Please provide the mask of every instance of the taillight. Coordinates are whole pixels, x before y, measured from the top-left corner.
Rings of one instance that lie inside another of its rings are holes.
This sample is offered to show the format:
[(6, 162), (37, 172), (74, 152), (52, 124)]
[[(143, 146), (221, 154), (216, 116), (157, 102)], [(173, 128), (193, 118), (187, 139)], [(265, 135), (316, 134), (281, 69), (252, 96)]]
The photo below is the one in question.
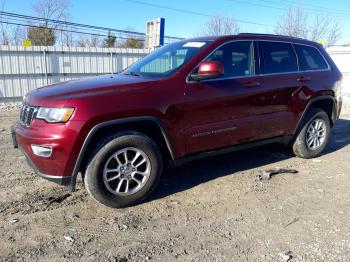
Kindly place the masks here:
[(336, 98), (337, 98), (341, 97), (342, 89), (343, 76), (341, 73), (339, 79), (335, 84), (335, 86), (334, 90)]

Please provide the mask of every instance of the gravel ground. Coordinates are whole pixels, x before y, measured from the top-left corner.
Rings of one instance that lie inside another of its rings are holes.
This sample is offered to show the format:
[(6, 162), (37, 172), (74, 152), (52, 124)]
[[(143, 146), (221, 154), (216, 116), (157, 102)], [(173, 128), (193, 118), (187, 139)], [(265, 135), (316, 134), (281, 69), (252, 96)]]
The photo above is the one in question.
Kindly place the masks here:
[[(116, 210), (99, 205), (90, 199), (80, 183), (77, 192), (69, 193), (66, 189), (36, 177), (28, 166), (19, 150), (12, 148), (10, 137), (10, 125), (18, 115), (17, 109), (0, 112), (0, 174), (2, 178), (0, 187), (0, 261), (7, 261), (176, 261), (350, 261), (350, 196), (349, 192), (350, 178), (350, 114), (345, 111), (333, 130), (330, 142), (324, 154), (317, 159), (307, 160), (289, 156), (286, 150), (277, 146), (264, 147), (193, 162), (172, 170), (163, 178), (153, 198), (135, 207)], [(297, 174), (279, 174), (265, 181), (255, 181), (256, 176), (272, 168), (287, 168), (299, 170)]]
[(0, 103), (0, 111), (4, 112), (8, 111), (12, 111), (19, 110), (22, 104), (22, 102), (7, 102), (5, 103)]

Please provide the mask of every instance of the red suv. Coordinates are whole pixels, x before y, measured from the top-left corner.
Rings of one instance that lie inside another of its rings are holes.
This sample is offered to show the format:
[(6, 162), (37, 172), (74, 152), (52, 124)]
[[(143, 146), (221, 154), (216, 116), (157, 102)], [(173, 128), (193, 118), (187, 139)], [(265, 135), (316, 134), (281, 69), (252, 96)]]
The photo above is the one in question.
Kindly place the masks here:
[(74, 190), (78, 173), (82, 174), (86, 189), (95, 200), (111, 207), (124, 207), (141, 201), (151, 193), (159, 181), (165, 164), (179, 163), (201, 157), (272, 143), (281, 143), (292, 148), (295, 155), (304, 158), (311, 158), (320, 155), (326, 145), (332, 125), (339, 117), (342, 101), (340, 96), (342, 75), (321, 45), (302, 39), (270, 35), (241, 34), (233, 36), (196, 38), (167, 45), (150, 54), (121, 73), (61, 83), (31, 91), (25, 98), (19, 119), (13, 128), (13, 140), (26, 156), (30, 165), (39, 176), (69, 187)]

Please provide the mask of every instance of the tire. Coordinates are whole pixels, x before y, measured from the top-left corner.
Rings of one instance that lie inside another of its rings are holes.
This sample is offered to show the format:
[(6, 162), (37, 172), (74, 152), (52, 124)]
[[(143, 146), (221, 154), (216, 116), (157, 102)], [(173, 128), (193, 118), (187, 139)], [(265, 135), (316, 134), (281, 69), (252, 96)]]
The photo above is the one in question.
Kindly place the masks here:
[[(148, 137), (140, 133), (134, 132), (123, 132), (107, 138), (97, 150), (87, 167), (84, 180), (85, 187), (90, 195), (98, 202), (109, 207), (118, 208), (130, 206), (140, 202), (150, 195), (157, 185), (160, 179), (162, 172), (162, 157), (158, 146)], [(140, 155), (136, 160), (134, 159), (139, 152)], [(124, 160), (128, 157), (128, 161)], [(136, 163), (132, 164), (133, 160)]]
[[(292, 149), (294, 154), (298, 157), (308, 159), (318, 157), (326, 147), (329, 138), (330, 130), (330, 120), (328, 114), (323, 110), (319, 108), (311, 108), (307, 114), (305, 118), (304, 123), (301, 128), (296, 138), (292, 144)], [(316, 127), (322, 123), (323, 131), (314, 132), (321, 135), (311, 134), (309, 133), (313, 130), (318, 130)], [(316, 141), (317, 137), (324, 137), (318, 141)], [(310, 142), (308, 145), (308, 141)]]

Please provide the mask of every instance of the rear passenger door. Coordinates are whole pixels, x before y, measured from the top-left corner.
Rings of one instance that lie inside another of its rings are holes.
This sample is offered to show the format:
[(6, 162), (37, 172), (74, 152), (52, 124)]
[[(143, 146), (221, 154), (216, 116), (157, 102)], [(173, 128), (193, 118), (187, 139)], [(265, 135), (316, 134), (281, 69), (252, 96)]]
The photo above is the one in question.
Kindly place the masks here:
[(333, 85), (333, 79), (330, 79), (328, 74), (324, 74), (324, 71), (330, 70), (330, 68), (326, 61), (318, 49), (314, 47), (305, 45), (297, 44), (293, 44), (298, 57), (300, 73), (298, 77), (300, 84), (303, 90), (314, 90), (312, 91), (321, 90), (325, 90), (330, 88), (328, 87)]
[(296, 94), (300, 86), (299, 77), (297, 56), (291, 43), (266, 41), (258, 41), (262, 80), (261, 83), (261, 89), (267, 90), (260, 99), (265, 104), (267, 112), (274, 111), (274, 119), (270, 121), (267, 132), (269, 132), (274, 136), (279, 136), (292, 134), (294, 130), (297, 113), (296, 108), (293, 101), (295, 100), (293, 96)]

